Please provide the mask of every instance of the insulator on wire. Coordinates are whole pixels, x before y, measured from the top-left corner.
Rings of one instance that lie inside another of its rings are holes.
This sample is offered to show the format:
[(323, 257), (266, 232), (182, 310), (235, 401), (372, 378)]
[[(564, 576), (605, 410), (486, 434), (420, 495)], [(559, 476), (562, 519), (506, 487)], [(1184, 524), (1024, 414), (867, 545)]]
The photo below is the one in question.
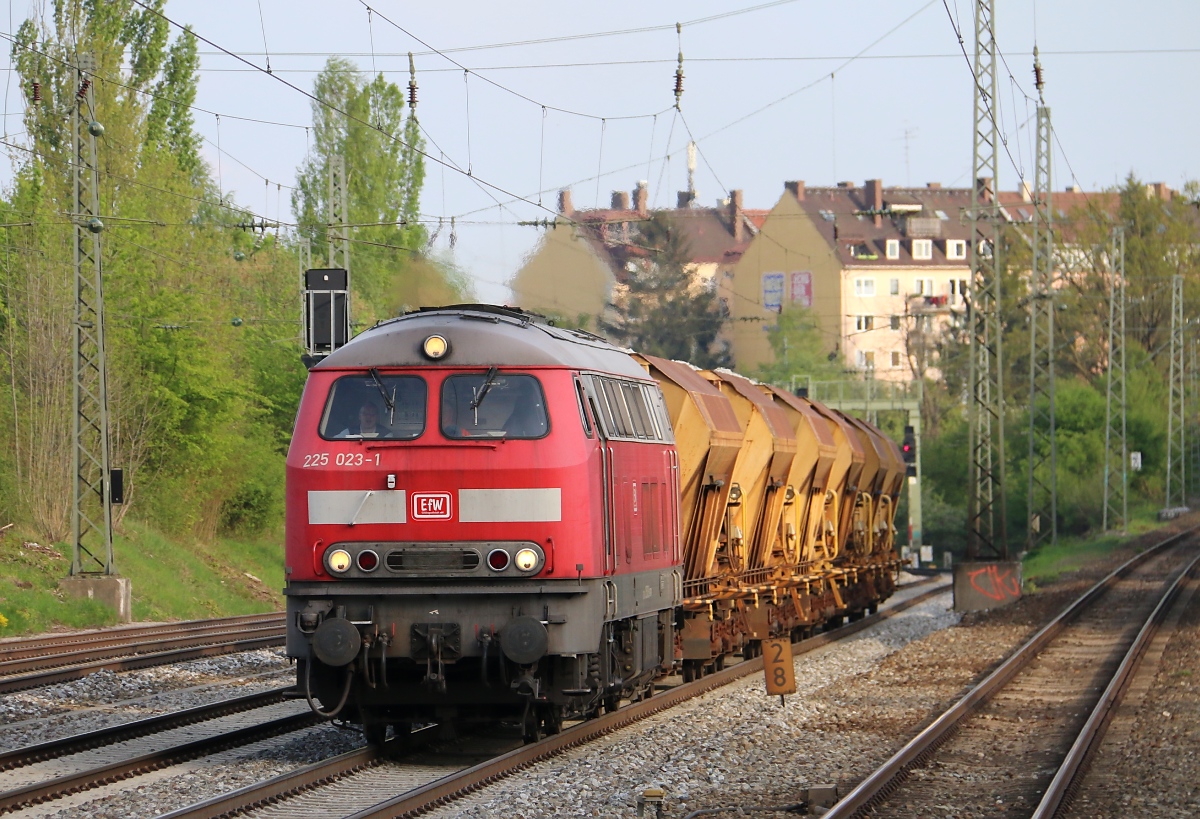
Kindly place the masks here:
[(37, 81), (33, 81), (31, 85), (32, 103), (39, 103), (42, 101), (41, 88), (41, 83)]
[[(676, 109), (679, 109), (680, 101), (683, 91), (683, 81), (684, 77), (683, 68), (683, 58), (681, 40), (678, 55), (678, 62), (677, 69), (675, 73), (675, 84), (674, 88), (675, 104)], [(681, 37), (681, 24), (677, 22), (676, 26), (677, 38)]]
[(1033, 72), (1035, 80), (1035, 86), (1040, 94), (1043, 90), (1044, 86), (1044, 76), (1043, 69), (1040, 63), (1037, 46), (1035, 45), (1033, 52), (1034, 61)]
[(91, 82), (90, 79), (84, 79), (81, 84), (77, 92), (77, 98), (84, 100), (91, 86)]
[(415, 109), (417, 102), (417, 85), (415, 71), (415, 66), (412, 53), (409, 51), (410, 79), (408, 86), (408, 102), (410, 109)]

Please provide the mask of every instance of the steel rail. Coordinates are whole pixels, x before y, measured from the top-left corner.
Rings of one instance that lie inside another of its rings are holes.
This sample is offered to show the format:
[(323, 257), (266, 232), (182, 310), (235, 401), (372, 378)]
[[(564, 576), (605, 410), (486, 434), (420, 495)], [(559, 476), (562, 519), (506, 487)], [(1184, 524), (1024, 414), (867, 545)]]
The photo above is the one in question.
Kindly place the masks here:
[(109, 644), (128, 644), (132, 638), (152, 637), (169, 634), (182, 635), (195, 632), (228, 629), (257, 624), (284, 625), (284, 615), (278, 611), (263, 614), (185, 621), (147, 626), (119, 627), (86, 632), (0, 641), (0, 656), (8, 660), (44, 655), (49, 651), (68, 650), (76, 646), (99, 646)]
[(1100, 745), (1114, 711), (1120, 704), (1151, 642), (1178, 598), (1183, 587), (1193, 575), (1200, 560), (1198, 555), (1175, 580), (1146, 621), (1103, 694), (1091, 713), (1033, 814), (1031, 819), (1050, 819), (1058, 815), (1061, 809), (1069, 806), (1086, 772), (1087, 765)]
[(911, 768), (925, 761), (950, 737), (960, 721), (986, 701), (1027, 665), (1076, 617), (1119, 579), (1142, 563), (1197, 532), (1195, 527), (1168, 537), (1122, 564), (1078, 598), (1053, 620), (1040, 630), (983, 680), (860, 783), (823, 815), (827, 819), (848, 819), (888, 796)]
[(284, 701), (286, 688), (277, 688), (272, 690), (219, 701), (173, 713), (160, 715), (117, 725), (83, 734), (74, 735), (0, 753), (0, 771), (7, 771), (51, 759), (69, 755), (225, 716), (271, 705)]
[(20, 673), (117, 657), (132, 656), (154, 652), (195, 646), (199, 643), (213, 643), (231, 635), (242, 637), (267, 633), (280, 636), (285, 633), (283, 623), (272, 623), (229, 627), (186, 634), (162, 635), (139, 643), (121, 642), (108, 642), (95, 646), (71, 646), (70, 650), (49, 654), (29, 654), (23, 657), (10, 659), (0, 659), (0, 678)]
[[(354, 814), (351, 819), (399, 816), (419, 813), (435, 804), (444, 804), (535, 763), (592, 740), (761, 670), (763, 661), (761, 656), (731, 666), (695, 681), (665, 688), (655, 695), (598, 718), (579, 723), (557, 734), (402, 794)], [(249, 786), (167, 814), (159, 819), (213, 819), (230, 816), (298, 794), (383, 762), (394, 738), (380, 751), (369, 748), (341, 755), (256, 785)], [(795, 644), (794, 649), (799, 655), (851, 636), (950, 589), (950, 584), (940, 584), (935, 587), (877, 613)], [(919, 586), (935, 582), (932, 578), (912, 585)]]
[(77, 664), (24, 674), (12, 674), (0, 678), (0, 694), (78, 679), (101, 670), (126, 671), (200, 658), (278, 646), (283, 644), (284, 635), (281, 631), (269, 635), (237, 640), (230, 640), (187, 648), (182, 648)]
[(91, 789), (200, 757), (276, 735), (301, 729), (318, 723), (319, 719), (313, 713), (301, 713), (236, 730), (92, 769), (0, 793), (0, 814), (28, 807), (70, 794)]

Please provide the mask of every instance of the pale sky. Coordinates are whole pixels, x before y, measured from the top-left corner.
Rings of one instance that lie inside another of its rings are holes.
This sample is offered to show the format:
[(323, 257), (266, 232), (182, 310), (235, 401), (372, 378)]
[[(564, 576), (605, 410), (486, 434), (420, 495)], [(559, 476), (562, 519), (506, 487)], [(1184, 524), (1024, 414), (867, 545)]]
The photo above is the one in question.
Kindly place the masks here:
[[(649, 180), (653, 205), (673, 206), (676, 191), (685, 189), (688, 128), (700, 144), (696, 186), (703, 205), (741, 188), (748, 208), (770, 208), (792, 178), (816, 186), (879, 177), (887, 184), (966, 186), (971, 166), (971, 75), (954, 30), (959, 24), (969, 54), (973, 47), (972, 4), (966, 0), (863, 0), (744, 3), (715, 0), (645, 3), (483, 2), (403, 3), (350, 0), (168, 1), (167, 16), (263, 68), (269, 56), (273, 77), (204, 46), (197, 106), (222, 115), (194, 113), (207, 158), (224, 189), (261, 216), (292, 222), (288, 189), (305, 154), (311, 101), (279, 80), (307, 89), (330, 54), (347, 55), (369, 76), (378, 70), (402, 87), (408, 83), (408, 51), (416, 52), (420, 119), (431, 140), (426, 150), (475, 177), (429, 162), (421, 210), (428, 219), (458, 217), (456, 260), (474, 278), (481, 301), (508, 301), (507, 281), (539, 239), (540, 229), (515, 224), (552, 215), (560, 187), (571, 187), (576, 207), (607, 206), (611, 191)], [(1000, 116), (1012, 159), (1001, 154), (1000, 186), (1012, 190), (1033, 173), (1032, 48), (1037, 41), (1046, 78), (1045, 96), (1061, 146), (1054, 156), (1054, 188), (1077, 182), (1089, 190), (1117, 185), (1128, 172), (1175, 187), (1200, 176), (1197, 151), (1200, 3), (1190, 0), (1133, 3), (1116, 0), (996, 0), (996, 36), (1007, 63), (1000, 73)], [(6, 98), (8, 132), (17, 131), (21, 96), (11, 81)], [(674, 111), (674, 70), (681, 43), (685, 75), (680, 117)], [(33, 7), (10, 0), (10, 33)], [(521, 41), (505, 47), (434, 53), (396, 25), (438, 51)], [(529, 41), (615, 31), (624, 33), (543, 43)], [(285, 125), (252, 124), (236, 117), (268, 120)], [(446, 249), (448, 222), (437, 242)]]

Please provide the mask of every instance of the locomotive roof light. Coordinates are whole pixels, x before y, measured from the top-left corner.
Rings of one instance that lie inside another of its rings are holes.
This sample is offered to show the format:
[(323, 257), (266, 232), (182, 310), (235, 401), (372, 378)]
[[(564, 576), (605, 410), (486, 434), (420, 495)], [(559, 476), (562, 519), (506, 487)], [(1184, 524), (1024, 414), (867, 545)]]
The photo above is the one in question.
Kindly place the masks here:
[(331, 551), (327, 556), (327, 563), (331, 571), (340, 574), (345, 572), (350, 568), (352, 561), (350, 554), (344, 549), (338, 549)]
[(432, 360), (438, 360), (444, 357), (449, 351), (450, 346), (448, 341), (444, 336), (437, 334), (433, 334), (425, 339), (422, 346), (422, 350), (425, 356)]
[(732, 505), (740, 502), (742, 495), (742, 491), (738, 483), (733, 483), (730, 489), (729, 496), (729, 501)]
[(534, 549), (528, 548), (523, 548), (518, 551), (514, 557), (514, 563), (517, 569), (526, 573), (531, 572), (536, 569), (540, 561), (540, 557)]

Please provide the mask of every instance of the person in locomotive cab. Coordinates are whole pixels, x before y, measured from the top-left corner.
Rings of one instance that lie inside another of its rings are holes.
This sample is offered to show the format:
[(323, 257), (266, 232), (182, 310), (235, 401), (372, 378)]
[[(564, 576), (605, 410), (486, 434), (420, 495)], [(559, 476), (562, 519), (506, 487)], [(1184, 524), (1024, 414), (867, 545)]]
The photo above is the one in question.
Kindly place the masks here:
[[(461, 389), (457, 390), (455, 400), (443, 401), (443, 433), (451, 438), (499, 437), (527, 439), (539, 438), (546, 434), (548, 427), (546, 412), (537, 383), (529, 376), (518, 375), (506, 378), (494, 378), (489, 385), (484, 379), (472, 378), (482, 383), (478, 385), (464, 381)], [(487, 384), (487, 389), (480, 398), (483, 384)]]
[(369, 401), (363, 403), (359, 410), (357, 423), (348, 427), (338, 434), (339, 438), (362, 436), (363, 437), (386, 437), (390, 434), (390, 430), (380, 423), (378, 408), (373, 402)]

